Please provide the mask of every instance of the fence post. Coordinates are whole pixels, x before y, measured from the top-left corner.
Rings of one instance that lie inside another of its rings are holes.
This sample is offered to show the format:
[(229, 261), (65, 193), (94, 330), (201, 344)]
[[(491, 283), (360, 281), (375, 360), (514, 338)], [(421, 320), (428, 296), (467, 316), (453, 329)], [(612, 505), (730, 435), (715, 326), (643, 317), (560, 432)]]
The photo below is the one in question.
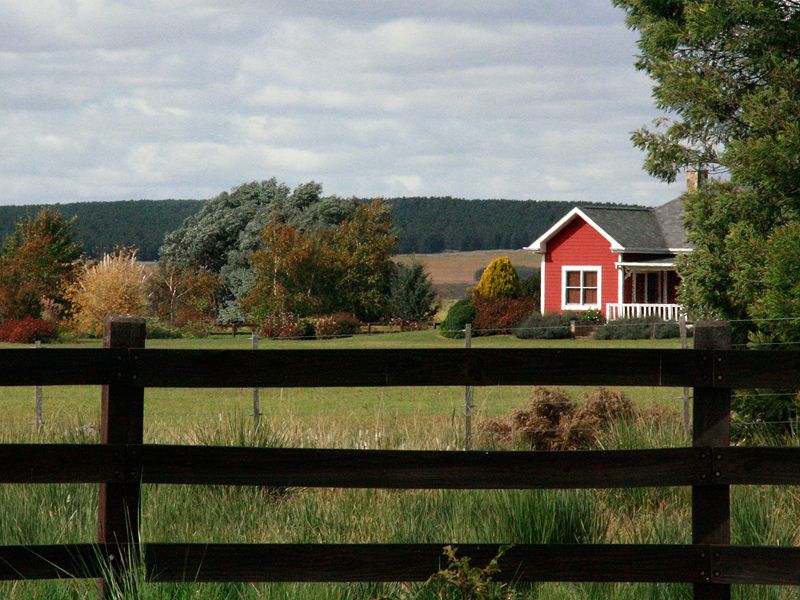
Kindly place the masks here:
[[(98, 543), (110, 545), (107, 577), (118, 577), (122, 570), (133, 565), (138, 557), (139, 529), (140, 483), (137, 470), (133, 470), (126, 464), (125, 481), (99, 484)], [(101, 406), (101, 442), (105, 444), (140, 445), (143, 441), (143, 411), (144, 389), (124, 383), (103, 386)], [(144, 347), (146, 334), (145, 319), (124, 315), (109, 315), (104, 322), (104, 348), (127, 349)], [(106, 598), (113, 592), (112, 587), (105, 581), (100, 584), (101, 594)]]
[[(258, 387), (253, 387), (252, 392), (253, 409), (254, 429), (259, 427), (261, 413), (260, 410), (260, 392)], [(258, 333), (256, 329), (252, 329), (252, 348), (254, 351), (258, 350), (259, 342)]]
[[(692, 544), (730, 544), (730, 494), (728, 485), (714, 485), (712, 472), (709, 485), (692, 486)], [(693, 446), (699, 447), (716, 446), (728, 446), (730, 442), (731, 398), (731, 388), (695, 387), (693, 394)], [(694, 349), (707, 350), (731, 350), (731, 331), (730, 322), (697, 322), (694, 331)], [(714, 583), (695, 583), (694, 588), (694, 598), (698, 600), (730, 600), (730, 585)], [(712, 572), (717, 559), (716, 555), (711, 558)], [(713, 573), (704, 573), (708, 581)]]
[[(465, 442), (464, 444), (465, 450), (471, 450), (472, 444), (472, 429), (473, 387), (468, 384), (465, 388), (465, 401), (464, 405), (465, 427)], [(471, 349), (472, 327), (472, 323), (465, 324), (465, 349)]]
[[(38, 433), (43, 425), (43, 391), (41, 385), (36, 385), (35, 388), (34, 402), (35, 418), (35, 426)], [(35, 340), (35, 349), (41, 349), (41, 340)]]

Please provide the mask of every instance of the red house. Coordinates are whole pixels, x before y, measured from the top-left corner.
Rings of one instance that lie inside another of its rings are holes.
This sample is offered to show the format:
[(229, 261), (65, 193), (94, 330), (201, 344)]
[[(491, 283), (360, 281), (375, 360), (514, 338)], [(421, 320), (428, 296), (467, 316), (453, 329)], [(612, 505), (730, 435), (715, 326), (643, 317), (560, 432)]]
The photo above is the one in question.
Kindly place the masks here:
[(676, 289), (681, 279), (675, 271), (675, 255), (692, 251), (683, 224), (683, 204), (679, 198), (656, 208), (614, 207), (575, 207), (527, 248), (541, 255), (541, 312), (552, 312), (599, 310), (609, 319), (654, 315), (667, 320), (677, 320), (682, 308), (676, 302)]

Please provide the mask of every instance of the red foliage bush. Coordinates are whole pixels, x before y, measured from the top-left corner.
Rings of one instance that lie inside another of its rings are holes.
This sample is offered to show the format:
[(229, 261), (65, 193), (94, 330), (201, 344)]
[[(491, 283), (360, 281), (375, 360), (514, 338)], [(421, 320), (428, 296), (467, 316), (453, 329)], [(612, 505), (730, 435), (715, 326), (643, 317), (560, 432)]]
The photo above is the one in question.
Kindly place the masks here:
[(336, 336), (343, 336), (352, 335), (360, 330), (361, 323), (353, 314), (345, 312), (340, 312), (334, 314), (320, 317), (314, 320), (313, 324), (316, 337), (320, 339)]
[(259, 334), (264, 337), (271, 338), (301, 338), (313, 336), (313, 328), (309, 322), (290, 312), (283, 312), (267, 316), (262, 322), (259, 330)]
[(509, 333), (522, 322), (524, 318), (535, 310), (532, 299), (528, 296), (516, 298), (507, 298), (501, 297), (489, 298), (474, 294), (473, 299), (473, 304), (475, 308), (475, 316), (473, 327), (480, 334), (482, 329), (486, 334), (503, 333)]
[(0, 341), (15, 343), (32, 343), (38, 340), (44, 341), (57, 338), (57, 330), (55, 324), (44, 320), (31, 317), (26, 317), (19, 320), (10, 319), (0, 323)]

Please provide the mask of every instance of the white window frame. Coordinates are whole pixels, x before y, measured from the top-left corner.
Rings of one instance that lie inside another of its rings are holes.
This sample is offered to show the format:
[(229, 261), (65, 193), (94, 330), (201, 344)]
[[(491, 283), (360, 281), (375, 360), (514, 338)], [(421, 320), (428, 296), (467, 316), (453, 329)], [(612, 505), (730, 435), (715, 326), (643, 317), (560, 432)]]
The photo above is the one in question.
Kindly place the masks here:
[[(602, 266), (585, 266), (562, 265), (561, 292), (561, 306), (562, 310), (574, 310), (578, 311), (587, 310), (600, 310), (602, 306)], [(566, 274), (570, 271), (579, 271), (581, 274), (581, 291), (583, 288), (584, 272), (595, 272), (597, 275), (597, 302), (590, 304), (567, 304), (567, 279)]]

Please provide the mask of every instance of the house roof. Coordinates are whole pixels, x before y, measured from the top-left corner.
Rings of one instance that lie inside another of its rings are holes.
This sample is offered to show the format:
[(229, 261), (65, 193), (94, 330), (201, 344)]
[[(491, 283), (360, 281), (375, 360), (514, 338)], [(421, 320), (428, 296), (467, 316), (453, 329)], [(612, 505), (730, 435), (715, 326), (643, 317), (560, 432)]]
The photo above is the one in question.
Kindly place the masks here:
[(574, 208), (527, 248), (536, 251), (542, 251), (544, 244), (574, 218), (579, 216), (596, 229), (610, 242), (613, 251), (672, 253), (679, 250), (687, 251), (693, 248), (686, 239), (686, 233), (683, 224), (683, 204), (680, 198), (655, 208), (628, 207), (588, 206)]

